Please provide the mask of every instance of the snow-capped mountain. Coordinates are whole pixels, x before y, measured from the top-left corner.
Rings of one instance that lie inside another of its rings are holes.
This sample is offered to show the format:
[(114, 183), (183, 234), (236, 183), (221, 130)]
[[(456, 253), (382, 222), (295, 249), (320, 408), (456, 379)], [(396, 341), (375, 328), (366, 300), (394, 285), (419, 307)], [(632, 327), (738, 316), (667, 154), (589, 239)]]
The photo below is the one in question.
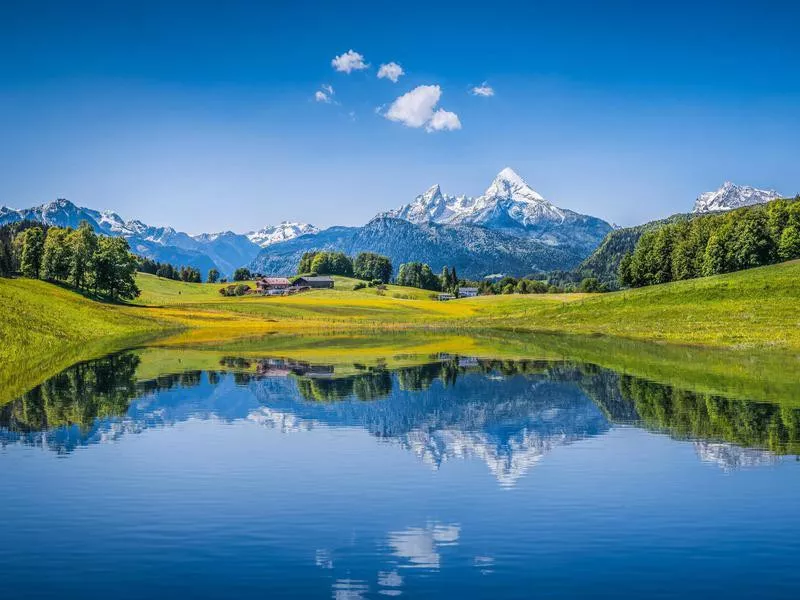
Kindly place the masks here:
[(66, 199), (59, 199), (33, 208), (17, 210), (4, 207), (0, 208), (0, 225), (23, 220), (32, 220), (55, 226), (77, 228), (82, 221), (88, 222), (96, 232), (106, 235), (124, 237), (128, 240), (133, 252), (155, 260), (196, 267), (204, 274), (213, 266), (228, 276), (237, 268), (249, 264), (262, 248), (249, 240), (247, 236), (230, 232), (192, 235), (167, 227), (150, 226), (138, 220), (126, 221), (116, 213), (109, 211), (99, 211), (78, 206)]
[(279, 225), (267, 226), (257, 231), (253, 231), (245, 234), (249, 240), (262, 248), (266, 247), (272, 244), (290, 240), (302, 235), (319, 233), (319, 229), (313, 225), (304, 223), (283, 221)]
[(699, 195), (695, 202), (693, 212), (700, 213), (719, 211), (725, 211), (756, 204), (765, 203), (781, 198), (781, 194), (774, 190), (763, 190), (748, 186), (740, 186), (730, 182), (726, 182), (718, 190), (711, 192), (706, 192)]
[(483, 194), (477, 197), (446, 195), (438, 185), (434, 185), (412, 202), (397, 209), (386, 212), (379, 216), (403, 219), (416, 224), (434, 223), (446, 225), (475, 225), (504, 231), (516, 235), (527, 235), (551, 245), (571, 245), (594, 248), (612, 228), (606, 221), (555, 206), (534, 190), (512, 169), (504, 168), (495, 178)]

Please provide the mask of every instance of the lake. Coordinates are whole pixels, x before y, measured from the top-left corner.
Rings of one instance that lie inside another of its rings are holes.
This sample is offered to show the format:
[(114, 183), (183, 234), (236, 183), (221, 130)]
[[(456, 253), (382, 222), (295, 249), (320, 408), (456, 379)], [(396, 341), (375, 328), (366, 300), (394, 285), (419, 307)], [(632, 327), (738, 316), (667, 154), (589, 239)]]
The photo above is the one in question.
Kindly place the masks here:
[(496, 360), (444, 353), (395, 356), (393, 360), (314, 362), (278, 355), (196, 354), (189, 350), (134, 350), (75, 365), (0, 408), (0, 492), (4, 516), (0, 539), (0, 579), (7, 598), (227, 598), (231, 597), (374, 598), (384, 597), (543, 598), (796, 598), (800, 592), (800, 462), (799, 398), (749, 399), (659, 383), (582, 362), (567, 360)]

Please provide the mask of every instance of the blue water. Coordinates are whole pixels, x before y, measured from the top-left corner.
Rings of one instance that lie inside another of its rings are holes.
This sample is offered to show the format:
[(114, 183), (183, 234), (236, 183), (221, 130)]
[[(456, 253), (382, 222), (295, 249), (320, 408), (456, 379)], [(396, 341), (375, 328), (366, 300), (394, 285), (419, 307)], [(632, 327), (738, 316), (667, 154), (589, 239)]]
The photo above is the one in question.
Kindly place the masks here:
[[(700, 437), (645, 416), (648, 398), (675, 391), (646, 382), (647, 397), (626, 395), (619, 374), (572, 364), (537, 364), (514, 373), (464, 359), (402, 371), (370, 372), (337, 380), (335, 372), (271, 363), (261, 367), (221, 366), (219, 371), (186, 373), (149, 382), (135, 379), (135, 354), (66, 373), (0, 410), (0, 497), (4, 517), (0, 533), (0, 577), (4, 598), (308, 597), (609, 598), (796, 598), (800, 592), (800, 465), (793, 454), (797, 431), (788, 431), (789, 445), (766, 448), (725, 439), (739, 426), (756, 442), (781, 409), (770, 405), (692, 396), (700, 410), (714, 402), (736, 415), (751, 415), (745, 426), (732, 416), (726, 434)], [(783, 408), (788, 423), (798, 412)]]

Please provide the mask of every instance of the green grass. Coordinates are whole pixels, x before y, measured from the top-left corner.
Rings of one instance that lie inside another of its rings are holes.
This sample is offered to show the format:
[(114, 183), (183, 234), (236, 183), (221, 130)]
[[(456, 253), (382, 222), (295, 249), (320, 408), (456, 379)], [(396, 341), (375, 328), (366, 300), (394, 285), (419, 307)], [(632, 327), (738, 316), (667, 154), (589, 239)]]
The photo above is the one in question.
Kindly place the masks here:
[[(171, 333), (172, 337), (163, 344), (217, 343), (272, 333), (292, 334), (301, 343), (321, 334), (348, 333), (384, 340), (389, 332), (413, 331), (458, 334), (465, 354), (475, 345), (467, 340), (490, 335), (496, 348), (518, 348), (517, 356), (537, 350), (535, 343), (525, 351), (524, 336), (535, 333), (570, 334), (580, 344), (551, 341), (552, 347), (602, 365), (609, 346), (629, 341), (666, 343), (680, 347), (711, 348), (740, 351), (729, 357), (733, 373), (751, 356), (770, 353), (769, 364), (788, 364), (788, 374), (794, 378), (800, 345), (800, 260), (731, 274), (607, 294), (527, 295), (496, 296), (440, 302), (430, 299), (430, 292), (391, 285), (383, 294), (373, 288), (353, 290), (356, 280), (337, 277), (334, 290), (319, 290), (288, 297), (222, 297), (218, 291), (222, 284), (188, 284), (141, 274), (137, 279), (143, 294), (131, 305), (114, 305), (93, 301), (59, 286), (26, 279), (0, 279), (0, 388), (5, 398), (32, 385), (77, 360)], [(649, 353), (644, 349), (615, 354), (621, 366), (659, 375), (660, 350)], [(695, 359), (671, 360), (697, 381), (712, 374), (722, 382), (727, 376), (724, 360), (692, 370)], [(755, 365), (744, 369), (743, 380), (751, 379)], [(643, 369), (644, 361), (635, 356), (650, 357), (648, 369)]]
[(169, 324), (140, 309), (134, 309), (94, 301), (61, 287), (40, 281), (24, 279), (0, 279), (0, 364), (0, 390), (12, 396), (14, 391), (29, 388), (28, 374), (36, 378), (58, 371), (77, 360), (123, 347), (133, 340), (155, 337), (171, 329)]

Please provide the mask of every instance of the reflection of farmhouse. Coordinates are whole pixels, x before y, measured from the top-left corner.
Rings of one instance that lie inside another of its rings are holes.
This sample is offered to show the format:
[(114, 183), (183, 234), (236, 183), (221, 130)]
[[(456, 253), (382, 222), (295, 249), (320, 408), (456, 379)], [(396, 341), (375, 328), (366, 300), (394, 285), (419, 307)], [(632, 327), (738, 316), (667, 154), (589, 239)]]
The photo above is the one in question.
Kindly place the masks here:
[(256, 368), (258, 375), (271, 376), (285, 376), (291, 374), (307, 377), (316, 378), (331, 378), (334, 374), (334, 367), (331, 365), (314, 365), (304, 362), (281, 359), (265, 359), (259, 361)]

